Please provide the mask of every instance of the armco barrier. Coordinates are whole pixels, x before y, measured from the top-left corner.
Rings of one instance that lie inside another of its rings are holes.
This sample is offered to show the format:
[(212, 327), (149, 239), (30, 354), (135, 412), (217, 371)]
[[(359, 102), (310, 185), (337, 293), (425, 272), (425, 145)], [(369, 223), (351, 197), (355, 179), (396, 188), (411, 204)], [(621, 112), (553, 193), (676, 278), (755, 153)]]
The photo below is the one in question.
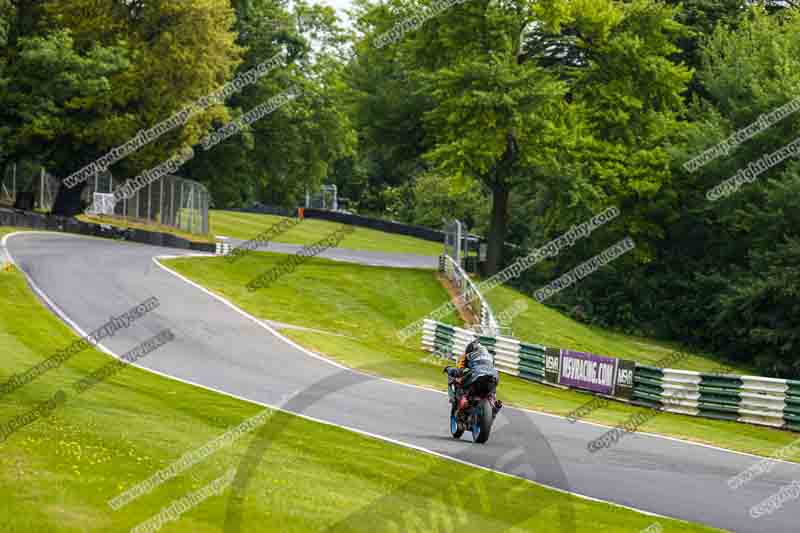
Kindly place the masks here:
[(279, 206), (264, 205), (262, 204), (253, 207), (245, 208), (226, 208), (222, 211), (241, 212), (246, 213), (263, 214), (288, 217), (292, 217), (296, 216), (296, 209)]
[[(761, 377), (706, 373), (683, 370), (667, 369), (637, 364), (634, 372), (632, 397), (629, 403), (679, 414), (746, 423), (800, 431), (800, 381)], [(477, 337), (486, 344), (495, 357), (495, 364), (499, 371), (531, 381), (552, 385), (545, 380), (544, 362), (546, 347), (522, 342), (512, 338), (479, 336), (476, 332), (425, 319), (422, 340), (423, 348), (453, 360), (463, 353), (468, 343)], [(614, 398), (620, 401), (627, 401), (622, 398)]]
[(77, 220), (73, 218), (50, 215), (45, 215), (38, 213), (0, 208), (0, 226), (8, 226), (79, 234), (107, 238), (119, 239), (159, 246), (163, 246), (211, 253), (215, 253), (215, 244), (190, 241), (172, 234), (136, 229), (121, 230), (108, 225), (93, 224)]

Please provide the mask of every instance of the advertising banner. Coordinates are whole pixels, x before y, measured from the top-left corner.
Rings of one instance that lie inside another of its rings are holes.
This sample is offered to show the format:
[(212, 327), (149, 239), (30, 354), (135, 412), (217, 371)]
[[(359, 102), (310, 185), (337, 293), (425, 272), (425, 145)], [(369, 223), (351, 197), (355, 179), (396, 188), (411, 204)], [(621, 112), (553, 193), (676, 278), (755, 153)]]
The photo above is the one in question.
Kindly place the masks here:
[(559, 383), (560, 362), (561, 360), (560, 354), (561, 350), (557, 348), (551, 348), (547, 347), (545, 353), (544, 369), (545, 373), (545, 381), (556, 384)]
[(617, 359), (593, 354), (561, 349), (559, 384), (575, 388), (589, 390), (608, 395), (614, 395)]
[(545, 370), (545, 381), (569, 387), (587, 390), (606, 395), (630, 399), (632, 397), (635, 362), (609, 357), (563, 349), (548, 347), (545, 352), (544, 366)]
[(634, 372), (636, 364), (635, 361), (618, 359), (617, 375), (616, 380), (615, 396), (628, 399), (632, 398), (634, 386)]

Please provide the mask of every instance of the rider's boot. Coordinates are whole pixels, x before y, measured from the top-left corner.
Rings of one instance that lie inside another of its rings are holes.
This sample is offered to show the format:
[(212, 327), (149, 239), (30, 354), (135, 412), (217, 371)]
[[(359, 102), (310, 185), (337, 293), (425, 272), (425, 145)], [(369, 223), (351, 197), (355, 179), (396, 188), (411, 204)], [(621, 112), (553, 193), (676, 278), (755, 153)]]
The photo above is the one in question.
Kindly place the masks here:
[(503, 406), (503, 404), (501, 400), (496, 399), (494, 403), (493, 413), (493, 417), (496, 417), (497, 414)]

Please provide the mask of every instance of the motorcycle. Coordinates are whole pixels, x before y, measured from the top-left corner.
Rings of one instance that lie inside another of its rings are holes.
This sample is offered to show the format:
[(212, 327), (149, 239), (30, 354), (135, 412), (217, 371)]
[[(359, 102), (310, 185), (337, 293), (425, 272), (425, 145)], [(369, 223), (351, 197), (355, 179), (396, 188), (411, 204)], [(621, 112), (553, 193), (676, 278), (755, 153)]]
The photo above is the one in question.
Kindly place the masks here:
[(492, 375), (485, 375), (473, 380), (460, 396), (455, 393), (465, 377), (460, 370), (447, 366), (444, 370), (448, 375), (448, 386), (450, 393), (451, 410), (450, 415), (450, 430), (453, 438), (460, 439), (466, 429), (470, 429), (474, 443), (484, 443), (488, 441), (494, 420), (502, 406), (502, 402), (496, 398), (497, 377)]

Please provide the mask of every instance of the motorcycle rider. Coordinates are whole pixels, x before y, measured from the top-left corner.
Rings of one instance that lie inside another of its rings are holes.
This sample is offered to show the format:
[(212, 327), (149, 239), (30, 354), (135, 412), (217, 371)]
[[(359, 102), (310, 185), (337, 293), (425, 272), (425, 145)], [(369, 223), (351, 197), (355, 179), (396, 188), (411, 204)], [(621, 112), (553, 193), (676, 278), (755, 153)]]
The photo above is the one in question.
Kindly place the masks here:
[[(457, 410), (462, 410), (465, 398), (464, 392), (474, 381), (483, 376), (490, 375), (494, 377), (495, 383), (499, 383), (499, 376), (494, 364), (493, 355), (476, 339), (468, 344), (463, 355), (459, 358), (456, 369), (448, 366), (444, 370), (452, 380), (449, 389), (450, 398)], [(495, 404), (498, 411), (502, 404), (498, 399)]]

